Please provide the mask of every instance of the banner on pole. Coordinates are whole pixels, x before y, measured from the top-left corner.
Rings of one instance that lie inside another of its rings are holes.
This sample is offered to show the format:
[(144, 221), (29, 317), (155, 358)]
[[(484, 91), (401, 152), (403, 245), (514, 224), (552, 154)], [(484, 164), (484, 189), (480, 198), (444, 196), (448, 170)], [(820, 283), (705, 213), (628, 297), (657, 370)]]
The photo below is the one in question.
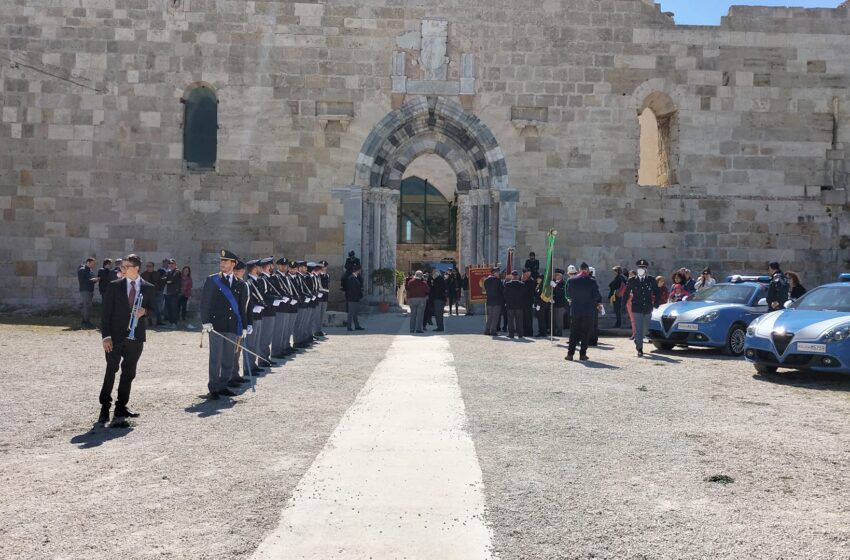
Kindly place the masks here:
[(543, 283), (543, 290), (540, 297), (546, 303), (553, 301), (553, 289), (551, 286), (551, 281), (553, 277), (553, 258), (555, 238), (557, 234), (556, 230), (553, 229), (549, 231), (547, 238), (547, 247), (546, 268)]
[(484, 282), (490, 274), (491, 267), (487, 266), (488, 267), (469, 267), (468, 270), (469, 292), (469, 299), (471, 303), (486, 303), (486, 292), (484, 288)]

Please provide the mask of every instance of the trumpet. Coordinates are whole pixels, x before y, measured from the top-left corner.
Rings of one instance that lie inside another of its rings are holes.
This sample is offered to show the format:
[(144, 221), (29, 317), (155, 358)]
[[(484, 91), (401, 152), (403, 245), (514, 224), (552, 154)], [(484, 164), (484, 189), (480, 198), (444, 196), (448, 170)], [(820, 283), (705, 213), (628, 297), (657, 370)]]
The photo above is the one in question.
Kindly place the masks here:
[(135, 298), (133, 306), (131, 312), (130, 320), (128, 328), (129, 332), (127, 339), (131, 340), (135, 340), (135, 330), (138, 324), (139, 319), (136, 314), (142, 305), (143, 295), (141, 288)]

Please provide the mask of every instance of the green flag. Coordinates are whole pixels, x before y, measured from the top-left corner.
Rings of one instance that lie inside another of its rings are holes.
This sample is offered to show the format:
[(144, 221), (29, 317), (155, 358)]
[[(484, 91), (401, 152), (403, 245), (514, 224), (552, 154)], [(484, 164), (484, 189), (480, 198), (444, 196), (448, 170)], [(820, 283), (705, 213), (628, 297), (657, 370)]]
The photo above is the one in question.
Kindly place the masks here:
[(551, 285), (553, 274), (553, 257), (555, 238), (557, 231), (553, 229), (549, 231), (547, 238), (547, 246), (546, 267), (543, 282), (543, 290), (540, 298), (545, 302), (549, 303), (552, 299), (553, 289)]

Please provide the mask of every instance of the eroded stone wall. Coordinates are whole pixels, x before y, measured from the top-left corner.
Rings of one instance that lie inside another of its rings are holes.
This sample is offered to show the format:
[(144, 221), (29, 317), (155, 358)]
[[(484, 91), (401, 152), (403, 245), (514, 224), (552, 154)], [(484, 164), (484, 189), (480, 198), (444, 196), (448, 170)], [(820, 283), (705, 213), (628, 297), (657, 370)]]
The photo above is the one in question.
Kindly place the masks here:
[[(326, 258), (336, 267), (342, 266), (343, 208), (330, 189), (351, 184), (362, 144), (379, 120), (414, 93), (394, 94), (401, 77), (417, 87), (429, 87), (427, 77), (459, 84), (453, 99), (478, 116), (493, 133), (506, 159), (511, 188), (519, 191), (517, 254), (544, 250), (546, 230), (558, 227), (558, 262), (589, 261), (601, 270), (647, 257), (659, 273), (678, 265), (710, 266), (719, 272), (761, 271), (769, 258), (801, 271), (809, 286), (830, 278), (846, 265), (850, 228), (846, 215), (846, 146), (850, 138), (850, 17), (847, 9), (734, 8), (720, 27), (680, 27), (645, 0), (458, 0), (405, 3), (383, 0), (314, 3), (206, 0), (10, 0), (0, 5), (2, 121), (0, 125), (0, 301), (36, 305), (74, 300), (76, 267), (85, 256), (114, 257), (134, 250), (150, 261), (172, 256), (194, 267), (196, 276), (214, 270), (216, 250), (223, 245), (242, 255)], [(653, 92), (664, 92), (676, 106), (675, 130), (671, 134), (671, 160), (676, 186), (638, 187), (639, 110)], [(199, 82), (212, 87), (219, 99), (218, 163), (213, 172), (189, 173), (182, 162), (182, 95)], [(417, 36), (426, 17), (448, 21), (445, 76), (433, 53), (416, 59)], [(404, 58), (403, 77), (394, 71)]]

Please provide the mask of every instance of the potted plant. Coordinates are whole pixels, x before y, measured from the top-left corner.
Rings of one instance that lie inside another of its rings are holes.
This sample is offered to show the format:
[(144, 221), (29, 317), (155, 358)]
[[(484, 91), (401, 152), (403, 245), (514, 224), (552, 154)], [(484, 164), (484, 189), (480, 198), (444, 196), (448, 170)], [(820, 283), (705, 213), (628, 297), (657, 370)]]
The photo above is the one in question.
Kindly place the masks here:
[(374, 286), (380, 287), (380, 292), (381, 298), (378, 303), (378, 308), (380, 312), (385, 313), (389, 311), (390, 302), (390, 298), (394, 296), (396, 284), (396, 270), (388, 268), (381, 268), (373, 271), (371, 277)]

